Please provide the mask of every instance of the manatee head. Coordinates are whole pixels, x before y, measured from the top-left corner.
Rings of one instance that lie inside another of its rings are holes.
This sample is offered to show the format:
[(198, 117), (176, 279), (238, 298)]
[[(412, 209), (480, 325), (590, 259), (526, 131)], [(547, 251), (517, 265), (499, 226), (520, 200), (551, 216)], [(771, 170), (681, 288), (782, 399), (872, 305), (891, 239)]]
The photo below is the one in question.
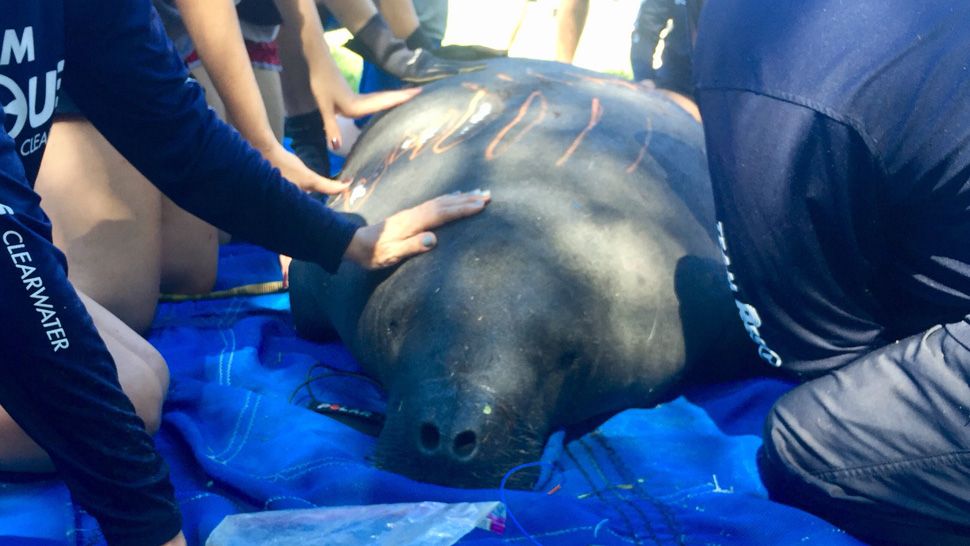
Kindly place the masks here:
[[(503, 229), (500, 214), (493, 210), (490, 219), (469, 219), (461, 230), (441, 230), (439, 247), (427, 256), (406, 263), (376, 289), (361, 317), (357, 347), (363, 365), (383, 382), (388, 394), (387, 418), (377, 446), (376, 461), (381, 467), (425, 481), (465, 487), (497, 487), (506, 472), (519, 464), (538, 460), (552, 428), (571, 418), (580, 396), (588, 397), (591, 384), (588, 377), (598, 350), (597, 326), (607, 324), (587, 285), (564, 267), (553, 249), (543, 249), (536, 233), (535, 245), (525, 245), (525, 228)], [(535, 473), (517, 472), (508, 483), (518, 487), (530, 486)], [(487, 222), (490, 229), (477, 229), (474, 224)]]

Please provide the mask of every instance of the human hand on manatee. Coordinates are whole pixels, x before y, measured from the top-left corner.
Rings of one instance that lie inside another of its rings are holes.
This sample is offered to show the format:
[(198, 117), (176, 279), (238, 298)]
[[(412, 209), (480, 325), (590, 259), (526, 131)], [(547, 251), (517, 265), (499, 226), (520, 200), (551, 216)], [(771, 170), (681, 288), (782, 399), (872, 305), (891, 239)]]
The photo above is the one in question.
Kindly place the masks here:
[(329, 137), (331, 147), (335, 150), (340, 150), (343, 144), (343, 139), (337, 119), (337, 114), (355, 119), (379, 112), (399, 105), (416, 96), (421, 90), (417, 88), (360, 94), (353, 92), (342, 78), (332, 83), (326, 94), (326, 98), (317, 101), (323, 120), (325, 132)]
[(291, 182), (304, 191), (321, 193), (331, 195), (340, 193), (348, 189), (349, 183), (330, 179), (318, 174), (308, 167), (294, 154), (285, 149), (282, 145), (275, 141), (269, 150), (262, 150), (263, 157), (280, 171), (283, 177)]
[(475, 190), (474, 192), (448, 194), (425, 202), (415, 207), (396, 213), (380, 223), (359, 228), (355, 234), (345, 253), (344, 258), (370, 270), (392, 266), (410, 257), (427, 252), (434, 248), (437, 242), (436, 236), (430, 230), (456, 220), (480, 213), (490, 200), (490, 191)]

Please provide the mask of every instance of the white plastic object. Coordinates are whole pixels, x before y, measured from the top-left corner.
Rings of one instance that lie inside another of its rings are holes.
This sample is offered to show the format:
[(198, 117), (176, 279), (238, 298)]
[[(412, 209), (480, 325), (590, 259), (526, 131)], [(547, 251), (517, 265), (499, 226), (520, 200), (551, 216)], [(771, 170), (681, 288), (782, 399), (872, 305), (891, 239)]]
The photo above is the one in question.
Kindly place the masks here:
[(262, 545), (269, 546), (350, 546), (370, 545), (379, 546), (451, 546), (476, 527), (499, 533), (505, 531), (505, 507), (498, 501), (486, 502), (449, 504), (433, 502), (333, 507), (248, 513), (228, 516), (217, 526), (206, 542), (206, 546)]

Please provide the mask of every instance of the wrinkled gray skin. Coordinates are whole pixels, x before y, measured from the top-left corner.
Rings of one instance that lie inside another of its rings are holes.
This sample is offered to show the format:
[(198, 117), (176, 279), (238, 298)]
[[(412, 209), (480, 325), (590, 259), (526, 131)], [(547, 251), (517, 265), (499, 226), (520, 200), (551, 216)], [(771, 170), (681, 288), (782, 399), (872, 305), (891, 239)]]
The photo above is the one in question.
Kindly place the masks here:
[[(334, 277), (313, 264), (293, 263), (291, 295), (295, 321), (302, 334), (320, 338), (331, 324), (367, 372), (379, 379), (388, 391), (388, 418), (379, 438), (376, 459), (379, 466), (428, 482), (467, 487), (495, 487), (509, 468), (538, 459), (545, 441), (553, 429), (630, 407), (650, 407), (671, 396), (687, 370), (708, 355), (716, 363), (728, 358), (724, 351), (742, 337), (713, 230), (715, 222), (700, 125), (663, 95), (620, 80), (554, 63), (505, 59), (492, 62), (487, 70), (429, 85), (419, 96), (375, 121), (355, 145), (341, 177), (356, 179), (354, 192), (334, 201), (332, 206), (372, 222), (438, 195), (458, 190), (491, 189), (493, 201), (481, 215), (438, 229), (438, 248), (391, 271), (367, 272), (346, 262)], [(523, 472), (511, 484), (528, 487), (530, 476)]]

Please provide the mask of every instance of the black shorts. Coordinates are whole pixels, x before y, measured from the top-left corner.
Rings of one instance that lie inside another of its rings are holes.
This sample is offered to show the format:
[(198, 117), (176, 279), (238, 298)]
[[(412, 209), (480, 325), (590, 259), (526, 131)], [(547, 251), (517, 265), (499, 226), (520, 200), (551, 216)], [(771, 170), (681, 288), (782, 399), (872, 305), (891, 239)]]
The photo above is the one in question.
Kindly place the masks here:
[(280, 14), (274, 3), (270, 0), (241, 0), (236, 7), (238, 15), (240, 20), (250, 23), (263, 26), (276, 26), (282, 24), (282, 19)]

